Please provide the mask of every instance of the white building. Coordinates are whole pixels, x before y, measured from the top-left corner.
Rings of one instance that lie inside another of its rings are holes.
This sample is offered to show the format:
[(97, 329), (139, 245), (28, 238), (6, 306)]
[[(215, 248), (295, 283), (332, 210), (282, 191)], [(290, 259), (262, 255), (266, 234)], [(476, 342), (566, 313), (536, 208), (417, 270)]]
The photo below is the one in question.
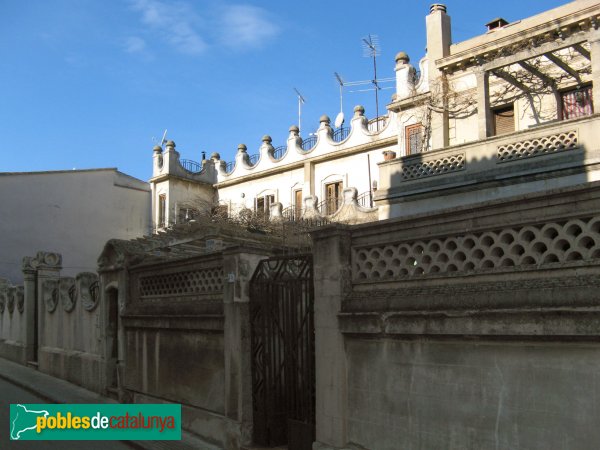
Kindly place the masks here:
[[(164, 148), (155, 147), (152, 184), (153, 196), (153, 221), (157, 229), (194, 217), (195, 210), (219, 209), (233, 215), (245, 209), (269, 216), (339, 218), (345, 189), (353, 188), (361, 207), (352, 198), (352, 192), (345, 195), (347, 203), (356, 205), (350, 218), (354, 221), (373, 220), (372, 207), (377, 207), (381, 219), (464, 205), (590, 181), (598, 178), (593, 163), (597, 133), (588, 117), (593, 117), (593, 103), (600, 104), (600, 89), (592, 89), (593, 81), (600, 81), (598, 19), (600, 5), (594, 0), (578, 0), (535, 16), (511, 23), (499, 18), (487, 23), (487, 33), (463, 42), (452, 43), (450, 18), (444, 5), (433, 4), (426, 19), (428, 53), (419, 62), (417, 71), (405, 52), (396, 55), (396, 91), (387, 107), (387, 115), (368, 121), (361, 106), (357, 106), (349, 129), (333, 130), (328, 116), (323, 116), (315, 137), (302, 140), (296, 126), (291, 126), (287, 145), (273, 149), (270, 137), (265, 135), (256, 155), (249, 155), (247, 147), (241, 144), (233, 162), (226, 164), (216, 152), (200, 163), (180, 159), (172, 140)], [(561, 151), (586, 146), (584, 153)], [(528, 158), (537, 154), (551, 155), (543, 160)], [(564, 124), (578, 122), (577, 128)]]
[(79, 272), (96, 270), (98, 256), (107, 240), (117, 236), (128, 240), (148, 233), (150, 229), (150, 189), (147, 183), (120, 172), (113, 168), (102, 169), (62, 171), (12, 173), (0, 173), (0, 190), (3, 194), (0, 224), (0, 246), (2, 253), (0, 260), (0, 276), (10, 279), (14, 284), (22, 281), (21, 259), (27, 255), (34, 255), (41, 249), (61, 253), (63, 257), (63, 274), (72, 276)]

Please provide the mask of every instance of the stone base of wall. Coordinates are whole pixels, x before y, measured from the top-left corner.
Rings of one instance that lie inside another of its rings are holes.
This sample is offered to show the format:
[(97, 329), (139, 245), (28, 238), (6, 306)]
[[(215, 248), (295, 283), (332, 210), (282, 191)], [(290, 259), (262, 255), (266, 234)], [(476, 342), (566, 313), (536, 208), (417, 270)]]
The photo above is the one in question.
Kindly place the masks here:
[(16, 362), (20, 364), (26, 364), (26, 350), (24, 344), (13, 341), (9, 341), (3, 340), (0, 343), (0, 357), (6, 359)]
[[(182, 405), (182, 428), (197, 435), (207, 442), (228, 450), (239, 450), (244, 445), (250, 442), (251, 432), (251, 427), (245, 427), (240, 423), (218, 414), (198, 408), (187, 405)], [(134, 403), (170, 403), (163, 399), (139, 393), (132, 393)]]
[(42, 372), (65, 380), (78, 385), (95, 392), (102, 393), (101, 376), (104, 364), (100, 356), (82, 352), (72, 351), (57, 348), (43, 347), (39, 349), (38, 359), (39, 365), (38, 369)]

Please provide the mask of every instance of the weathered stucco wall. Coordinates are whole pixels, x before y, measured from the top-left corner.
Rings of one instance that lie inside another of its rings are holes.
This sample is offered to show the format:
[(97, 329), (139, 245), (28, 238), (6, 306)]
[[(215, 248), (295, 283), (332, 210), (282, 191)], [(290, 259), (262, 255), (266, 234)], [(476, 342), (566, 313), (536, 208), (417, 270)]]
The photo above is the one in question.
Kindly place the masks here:
[(150, 188), (148, 184), (119, 172), (115, 169), (99, 169), (51, 172), (0, 173), (0, 191), (10, 193), (3, 200), (4, 215), (0, 224), (0, 247), (3, 251), (3, 257), (0, 263), (0, 275), (16, 283), (22, 281), (21, 258), (25, 255), (31, 255), (41, 249), (58, 252), (63, 255), (63, 276), (73, 276), (80, 271), (95, 271), (96, 261), (106, 241), (111, 238), (128, 239), (141, 236), (150, 231)]
[(354, 227), (331, 226), (314, 231), (317, 404), (317, 449), (354, 447), (371, 449), (422, 448), (478, 449), (483, 448), (567, 448), (590, 449), (597, 448), (598, 394), (600, 315), (598, 271), (600, 254), (600, 182), (482, 203), (466, 209), (423, 214)]

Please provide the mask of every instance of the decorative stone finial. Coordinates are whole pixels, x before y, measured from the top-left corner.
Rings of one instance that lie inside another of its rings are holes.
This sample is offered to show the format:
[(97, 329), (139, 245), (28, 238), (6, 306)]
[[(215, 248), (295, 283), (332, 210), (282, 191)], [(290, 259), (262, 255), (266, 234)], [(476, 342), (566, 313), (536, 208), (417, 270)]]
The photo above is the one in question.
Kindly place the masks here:
[(176, 146), (175, 142), (171, 140), (169, 140), (168, 142), (167, 140), (166, 147), (171, 147), (175, 148)]
[(448, 12), (447, 11), (446, 5), (439, 3), (435, 3), (430, 6), (430, 13), (432, 13), (436, 11), (440, 11), (444, 13)]
[(156, 153), (162, 153), (162, 149), (163, 150), (161, 146), (157, 145), (153, 147), (153, 152)]
[(320, 120), (320, 123), (327, 123), (325, 124), (329, 125), (331, 121), (329, 117), (326, 115), (322, 115), (319, 120)]
[(239, 144), (238, 147), (238, 152), (243, 152), (244, 154), (247, 150), (247, 146), (244, 144)]
[(358, 116), (364, 116), (365, 110), (365, 109), (362, 105), (358, 105), (354, 107), (354, 113), (355, 117)]
[(299, 132), (300, 131), (298, 126), (294, 125), (293, 125), (289, 128), (289, 132), (291, 133), (298, 134)]
[(271, 136), (267, 135), (264, 135), (262, 138), (262, 142), (270, 144), (272, 141), (272, 140)]
[(220, 160), (220, 154), (217, 152), (213, 152), (211, 155), (211, 159), (216, 160)]
[(410, 59), (407, 53), (401, 51), (396, 54), (395, 59), (396, 63), (399, 63), (406, 64), (410, 62)]

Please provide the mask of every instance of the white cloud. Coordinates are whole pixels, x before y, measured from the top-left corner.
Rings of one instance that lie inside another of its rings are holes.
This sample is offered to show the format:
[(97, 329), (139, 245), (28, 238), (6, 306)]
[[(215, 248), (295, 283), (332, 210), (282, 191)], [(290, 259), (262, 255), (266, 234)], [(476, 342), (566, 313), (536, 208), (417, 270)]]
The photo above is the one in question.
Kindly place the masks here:
[(142, 38), (135, 36), (131, 36), (126, 39), (124, 43), (124, 48), (125, 52), (130, 53), (141, 53), (145, 52), (146, 48), (146, 42)]
[(204, 39), (200, 36), (196, 30), (199, 20), (197, 16), (189, 5), (181, 2), (169, 3), (158, 0), (134, 0), (131, 2), (133, 9), (141, 13), (141, 19), (143, 23), (157, 32), (171, 45), (178, 51), (182, 53), (193, 54), (199, 54), (205, 51), (208, 46)]
[(226, 45), (233, 48), (261, 47), (266, 41), (279, 33), (280, 29), (269, 16), (265, 10), (259, 7), (247, 5), (233, 5), (224, 7), (221, 19), (222, 26), (220, 30), (220, 40)]
[[(238, 50), (262, 47), (266, 41), (279, 33), (280, 29), (270, 17), (265, 9), (255, 6), (239, 4), (233, 5), (205, 6), (203, 11), (204, 17), (199, 16), (194, 9), (196, 3), (181, 1), (155, 0), (130, 0), (130, 4), (133, 10), (139, 13), (142, 24), (146, 26), (146, 31), (152, 33), (154, 37), (165, 41), (179, 52), (193, 55), (197, 55), (206, 51), (210, 46), (208, 40), (212, 41), (211, 44), (224, 46)], [(125, 51), (129, 53), (141, 53), (147, 50), (146, 42), (150, 42), (150, 38), (146, 36), (146, 41), (136, 36), (126, 39)]]

